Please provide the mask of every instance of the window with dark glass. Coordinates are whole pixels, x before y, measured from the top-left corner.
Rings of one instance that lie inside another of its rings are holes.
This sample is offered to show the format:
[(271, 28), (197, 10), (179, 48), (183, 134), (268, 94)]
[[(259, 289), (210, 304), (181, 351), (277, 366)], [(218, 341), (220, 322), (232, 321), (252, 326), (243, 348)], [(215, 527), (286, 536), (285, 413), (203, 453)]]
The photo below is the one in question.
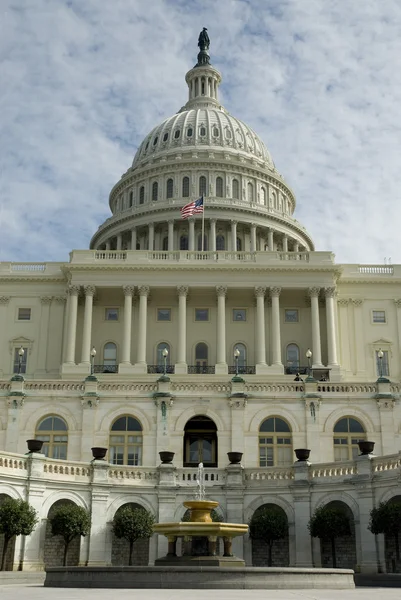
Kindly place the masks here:
[(188, 250), (188, 236), (184, 235), (183, 234), (180, 238), (180, 250)]
[(201, 176), (199, 179), (199, 196), (203, 196), (206, 195), (206, 178), (205, 176)]
[(217, 177), (216, 180), (216, 196), (219, 197), (223, 197), (223, 181), (222, 177)]
[(239, 183), (237, 179), (234, 179), (232, 183), (232, 194), (234, 199), (239, 199)]
[(158, 136), (156, 136), (153, 141), (153, 146), (155, 146), (157, 144), (158, 140)]
[(166, 132), (163, 137), (163, 141), (166, 142), (168, 139), (168, 134), (169, 136), (168, 132)]
[(216, 250), (220, 251), (224, 251), (225, 249), (225, 239), (223, 235), (220, 234), (216, 236)]
[(334, 455), (334, 460), (338, 462), (355, 459), (359, 452), (358, 442), (366, 439), (366, 433), (364, 428), (360, 422), (354, 418), (350, 417), (344, 417), (338, 421), (334, 427), (333, 433)]
[(209, 319), (209, 309), (207, 308), (195, 308), (195, 321), (208, 321)]
[(242, 309), (234, 308), (233, 311), (233, 321), (241, 322), (245, 322), (246, 320), (246, 309)]
[(379, 358), (378, 354), (379, 350), (375, 350), (376, 363), (377, 373), (378, 376), (382, 376), (387, 377), (390, 375), (389, 370), (389, 354), (387, 350), (383, 351), (383, 357)]
[(187, 137), (192, 137), (193, 135), (193, 131), (192, 127), (189, 127), (187, 130)]
[(207, 236), (205, 233), (203, 243), (203, 248), (202, 245), (202, 236), (203, 235), (199, 234), (197, 239), (198, 245), (198, 251), (207, 251), (208, 249), (207, 240)]
[(299, 368), (300, 364), (300, 357), (299, 348), (297, 344), (291, 343), (293, 344), (288, 344), (286, 350), (286, 359), (287, 365), (288, 367), (292, 367), (295, 371), (296, 373), (296, 369)]
[(185, 197), (189, 197), (189, 177), (184, 177), (182, 181), (182, 196)]
[(139, 203), (142, 204), (144, 203), (145, 191), (144, 185), (140, 187), (139, 199)]
[(197, 467), (201, 461), (205, 467), (217, 467), (217, 429), (215, 424), (210, 418), (203, 415), (196, 415), (186, 423), (184, 430), (184, 467)]
[(158, 308), (157, 311), (157, 320), (160, 321), (171, 321), (171, 308)]
[(206, 129), (203, 125), (201, 128), (200, 126), (200, 136), (202, 137), (206, 136)]
[(31, 308), (18, 308), (18, 320), (21, 321), (27, 321), (31, 320)]
[(129, 196), (129, 207), (130, 209), (133, 205), (133, 191), (130, 191)]
[(288, 465), (293, 462), (292, 451), (292, 437), (291, 430), (287, 422), (280, 418), (276, 417), (270, 417), (262, 422), (259, 431), (259, 467), (281, 466)]
[(384, 310), (373, 310), (372, 313), (373, 323), (380, 323), (385, 324), (386, 322), (386, 314)]
[(152, 201), (154, 202), (158, 200), (158, 184), (157, 182), (153, 182), (152, 189)]
[(68, 436), (68, 428), (66, 423), (62, 418), (55, 415), (50, 415), (40, 421), (36, 428), (35, 434), (35, 438), (44, 442), (41, 450), (44, 455), (50, 458), (66, 460), (67, 456)]
[(174, 138), (177, 139), (180, 137), (180, 131), (181, 130), (177, 129), (174, 134)]
[(142, 464), (142, 427), (138, 420), (131, 416), (124, 416), (117, 419), (113, 424), (110, 431), (109, 446), (109, 460), (112, 465), (125, 465), (138, 466)]
[(237, 237), (236, 242), (236, 250), (238, 251), (242, 251), (242, 242), (241, 238)]
[(117, 308), (106, 308), (105, 311), (105, 320), (108, 321), (118, 321), (119, 317), (119, 309)]
[(166, 188), (166, 199), (173, 198), (173, 179), (169, 178), (167, 181)]
[(299, 321), (299, 313), (298, 309), (285, 309), (285, 322), (288, 323), (298, 323)]
[(168, 237), (164, 237), (162, 243), (162, 249), (163, 251), (167, 251), (168, 249)]

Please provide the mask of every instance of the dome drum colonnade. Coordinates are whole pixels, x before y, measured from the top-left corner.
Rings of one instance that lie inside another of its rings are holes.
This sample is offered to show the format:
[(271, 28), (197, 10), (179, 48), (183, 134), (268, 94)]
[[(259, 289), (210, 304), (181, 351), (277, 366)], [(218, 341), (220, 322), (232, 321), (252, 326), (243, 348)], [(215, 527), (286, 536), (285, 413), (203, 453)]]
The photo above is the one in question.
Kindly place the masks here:
[[(256, 374), (283, 374), (280, 314), (280, 301), (281, 287), (259, 287), (254, 288), (256, 303), (256, 333), (255, 344)], [(122, 353), (118, 371), (122, 373), (148, 373), (147, 355), (148, 305), (150, 287), (146, 285), (138, 285), (139, 306), (136, 341), (137, 346), (136, 363), (132, 365), (132, 305), (136, 290), (134, 285), (123, 286), (124, 302)], [(65, 358), (62, 368), (62, 372), (74, 371), (75, 363), (78, 308), (78, 297), (81, 291), (81, 285), (71, 285), (68, 289), (66, 343)], [(217, 341), (215, 374), (228, 374), (226, 340), (226, 292), (235, 290), (224, 285), (215, 287), (217, 299)], [(190, 287), (180, 284), (177, 288), (178, 302), (178, 338), (177, 361), (174, 368), (176, 374), (188, 374), (187, 323), (187, 298)], [(334, 300), (336, 291), (334, 287), (323, 288), (326, 304), (327, 346), (328, 367), (336, 372), (339, 368), (338, 359), (335, 308)], [(86, 285), (82, 287), (85, 295), (81, 358), (80, 365), (90, 369), (92, 329), (93, 300), (96, 290), (95, 285)], [(313, 368), (322, 368), (322, 344), (320, 332), (319, 298), (321, 290), (317, 287), (312, 287), (307, 290), (311, 303), (311, 325)], [(269, 367), (266, 361), (266, 332), (265, 299), (267, 291), (271, 301), (271, 349), (272, 361)]]

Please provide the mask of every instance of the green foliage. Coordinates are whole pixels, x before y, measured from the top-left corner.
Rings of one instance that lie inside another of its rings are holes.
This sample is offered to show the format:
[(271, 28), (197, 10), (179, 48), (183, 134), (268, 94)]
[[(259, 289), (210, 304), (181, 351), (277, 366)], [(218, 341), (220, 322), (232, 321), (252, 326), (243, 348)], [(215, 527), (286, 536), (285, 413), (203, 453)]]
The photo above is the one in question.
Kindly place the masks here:
[(349, 518), (345, 512), (339, 508), (324, 506), (316, 509), (308, 524), (308, 528), (311, 536), (323, 539), (333, 540), (337, 538), (351, 535), (351, 530)]
[(139, 539), (150, 538), (153, 534), (154, 517), (150, 512), (143, 508), (125, 506), (118, 510), (115, 514), (112, 525), (114, 534), (119, 538), (123, 538), (132, 543)]
[(85, 509), (74, 504), (66, 504), (59, 507), (50, 519), (52, 535), (58, 535), (63, 537), (65, 544), (69, 544), (72, 540), (78, 536), (85, 536), (90, 532), (91, 522), (89, 513)]
[(38, 520), (36, 511), (26, 500), (7, 498), (0, 506), (0, 533), (4, 535), (4, 540), (2, 560), (0, 570), (4, 569), (6, 553), (9, 541), (15, 536), (24, 535), (26, 536), (32, 533)]
[(378, 534), (383, 533), (387, 535), (394, 536), (395, 532), (401, 532), (401, 504), (389, 502), (381, 502), (378, 507), (371, 510), (370, 517), (370, 522), (368, 528), (373, 534)]
[(288, 532), (288, 523), (286, 515), (282, 511), (272, 507), (266, 507), (255, 512), (249, 524), (250, 537), (253, 539), (260, 539), (270, 544), (274, 541), (282, 539), (286, 537)]

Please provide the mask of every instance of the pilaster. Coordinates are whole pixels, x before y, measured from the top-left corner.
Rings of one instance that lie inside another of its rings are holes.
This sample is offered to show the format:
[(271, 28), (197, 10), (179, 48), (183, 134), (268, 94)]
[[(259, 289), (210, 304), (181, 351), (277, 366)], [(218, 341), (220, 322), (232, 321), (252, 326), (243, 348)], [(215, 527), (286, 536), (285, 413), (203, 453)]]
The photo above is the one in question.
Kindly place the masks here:
[(107, 509), (111, 485), (108, 482), (108, 473), (109, 465), (106, 461), (98, 460), (93, 460), (91, 464), (92, 468), (91, 495), (91, 528), (89, 546), (89, 551), (88, 566), (98, 566), (98, 567), (110, 565), (111, 561), (111, 549), (107, 544)]

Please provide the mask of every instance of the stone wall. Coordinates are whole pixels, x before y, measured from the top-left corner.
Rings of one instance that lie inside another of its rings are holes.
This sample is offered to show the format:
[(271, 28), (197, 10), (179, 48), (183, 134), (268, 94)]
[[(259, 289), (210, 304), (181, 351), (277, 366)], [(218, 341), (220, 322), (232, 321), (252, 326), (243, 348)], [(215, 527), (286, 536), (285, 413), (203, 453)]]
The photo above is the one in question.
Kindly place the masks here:
[[(51, 524), (50, 519), (59, 507), (66, 504), (72, 504), (72, 502), (68, 500), (61, 500), (54, 503), (51, 507), (47, 516), (46, 529), (44, 548), (44, 561), (45, 567), (59, 566), (63, 565), (64, 549), (64, 539), (60, 536), (53, 536), (51, 533)], [(77, 537), (69, 545), (67, 557), (67, 565), (72, 566), (78, 566), (80, 557), (80, 544), (81, 538)]]
[[(340, 537), (335, 540), (336, 564), (336, 568), (354, 569), (357, 563), (355, 533), (355, 524), (352, 512), (347, 505), (340, 501), (337, 501), (329, 503), (330, 508), (338, 508), (344, 511), (344, 514), (350, 519), (351, 534), (350, 536)], [(333, 566), (332, 549), (330, 540), (321, 540), (321, 555), (322, 567), (329, 568)]]
[[(114, 566), (125, 566), (129, 564), (129, 542), (123, 538), (117, 538), (112, 532), (112, 547), (111, 564)], [(149, 539), (143, 539), (135, 541), (133, 548), (132, 564), (136, 566), (147, 566), (149, 563)], [(130, 503), (122, 506), (119, 510), (124, 507), (129, 506), (133, 508), (144, 508), (137, 503)]]

